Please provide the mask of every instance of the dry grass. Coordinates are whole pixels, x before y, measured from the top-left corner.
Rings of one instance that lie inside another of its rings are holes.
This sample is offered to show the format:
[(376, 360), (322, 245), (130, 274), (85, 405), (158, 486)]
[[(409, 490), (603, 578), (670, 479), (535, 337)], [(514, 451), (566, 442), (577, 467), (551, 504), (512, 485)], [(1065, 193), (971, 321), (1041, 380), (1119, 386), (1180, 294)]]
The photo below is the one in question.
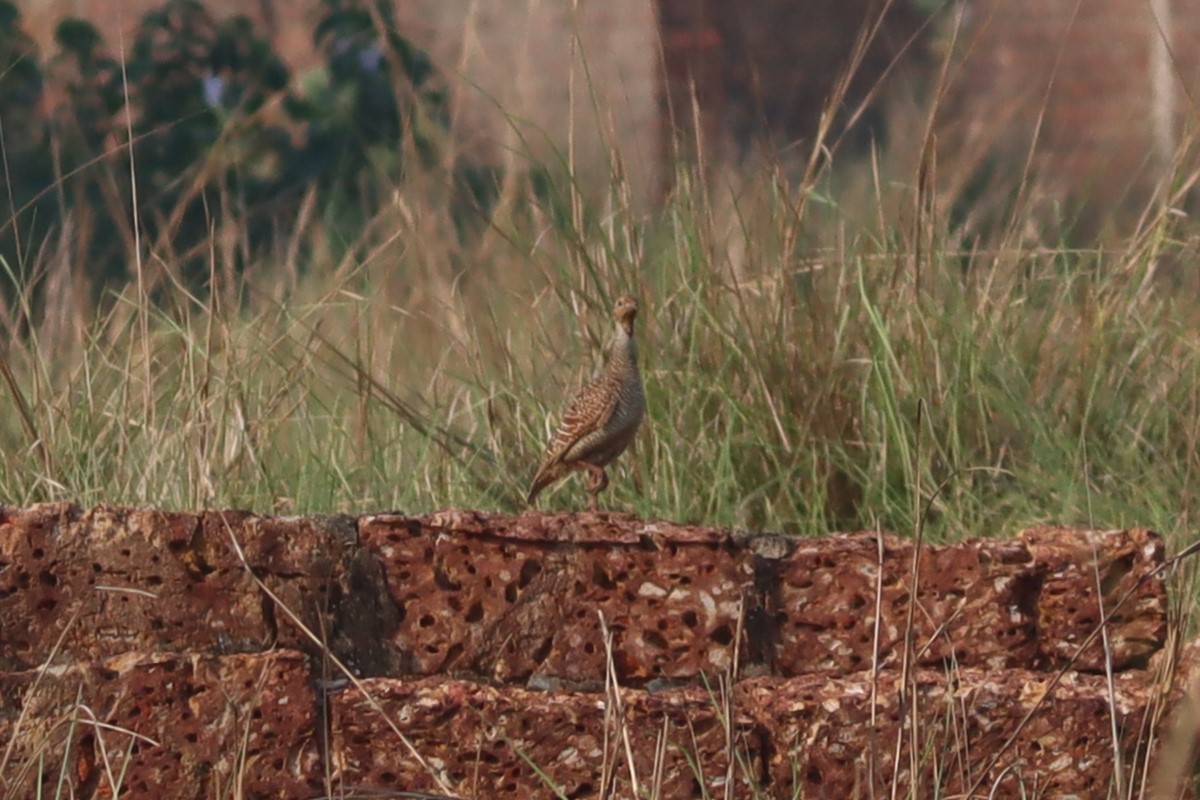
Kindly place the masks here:
[[(915, 488), (927, 494), (945, 480), (930, 529), (935, 536), (993, 532), (1044, 520), (1153, 525), (1169, 533), (1187, 528), (1196, 503), (1192, 484), (1200, 429), (1200, 308), (1192, 276), (1163, 268), (1193, 259), (1189, 219), (1162, 211), (1124, 251), (1082, 251), (1004, 242), (966, 254), (954, 250), (953, 233), (930, 221), (918, 234), (903, 222), (905, 189), (879, 177), (876, 222), (852, 225), (829, 191), (821, 206), (773, 169), (720, 184), (681, 170), (677, 189), (657, 218), (635, 217), (616, 201), (601, 204), (577, 227), (533, 194), (476, 240), (460, 241), (443, 206), (408, 186), (349, 260), (321, 264), (320, 232), (304, 228), (291, 248), (314, 263), (260, 264), (242, 274), (214, 262), (212, 292), (200, 297), (170, 284), (152, 253), (143, 263), (165, 300), (152, 306), (131, 286), (89, 321), (56, 305), (9, 305), (5, 392), (20, 411), (1, 420), (0, 494), (17, 503), (63, 498), (188, 508), (233, 505), (265, 510), (430, 509), (454, 504), (515, 510), (547, 432), (545, 419), (593, 366), (613, 298), (627, 290), (640, 295), (649, 422), (606, 499), (615, 507), (684, 520), (813, 531), (873, 523), (912, 531)], [(551, 505), (577, 505), (576, 487), (551, 496)]]

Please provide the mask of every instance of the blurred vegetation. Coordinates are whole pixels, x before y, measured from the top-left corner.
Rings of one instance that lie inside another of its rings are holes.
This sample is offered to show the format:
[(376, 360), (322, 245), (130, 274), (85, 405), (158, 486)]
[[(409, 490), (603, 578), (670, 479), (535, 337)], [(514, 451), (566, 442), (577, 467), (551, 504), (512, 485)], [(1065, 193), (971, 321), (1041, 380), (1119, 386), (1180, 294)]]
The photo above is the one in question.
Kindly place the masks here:
[[(37, 283), (32, 253), (45, 248), (67, 248), (70, 262), (84, 266), (93, 297), (130, 279), (145, 253), (172, 267), (170, 278), (194, 289), (205, 286), (211, 266), (210, 233), (236, 218), (236, 240), (227, 243), (238, 269), (283, 245), (309, 191), (318, 212), (336, 219), (342, 242), (351, 242), (406, 170), (403, 154), (431, 164), (436, 157), (446, 121), (446, 97), (428, 57), (396, 32), (390, 0), (324, 0), (313, 39), (324, 62), (301, 86), (246, 16), (216, 21), (199, 0), (170, 0), (143, 16), (127, 53), (114, 53), (91, 23), (66, 18), (57, 26), (54, 53), (42, 54), (24, 30), (17, 7), (6, 0), (0, 4), (0, 118), (4, 124), (8, 193), (0, 201), (0, 255), (15, 278), (7, 288), (18, 293)], [(471, 200), (487, 194), (478, 166), (464, 167), (476, 182)], [(140, 251), (130, 221), (136, 213), (143, 242)]]

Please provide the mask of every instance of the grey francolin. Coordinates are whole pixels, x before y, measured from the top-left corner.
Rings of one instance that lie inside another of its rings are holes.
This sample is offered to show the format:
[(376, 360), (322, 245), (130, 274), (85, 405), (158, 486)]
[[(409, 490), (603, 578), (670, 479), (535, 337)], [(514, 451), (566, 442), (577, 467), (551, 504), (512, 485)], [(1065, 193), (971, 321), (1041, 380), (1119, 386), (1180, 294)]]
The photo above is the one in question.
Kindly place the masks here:
[(609, 485), (605, 468), (628, 447), (644, 417), (645, 405), (644, 391), (638, 365), (633, 325), (639, 308), (634, 297), (622, 296), (615, 305), (616, 330), (606, 352), (606, 361), (600, 373), (576, 395), (567, 408), (530, 487), (527, 500), (531, 504), (545, 487), (574, 471), (585, 471), (590, 475), (586, 486), (589, 496), (589, 510), (598, 509), (598, 495)]

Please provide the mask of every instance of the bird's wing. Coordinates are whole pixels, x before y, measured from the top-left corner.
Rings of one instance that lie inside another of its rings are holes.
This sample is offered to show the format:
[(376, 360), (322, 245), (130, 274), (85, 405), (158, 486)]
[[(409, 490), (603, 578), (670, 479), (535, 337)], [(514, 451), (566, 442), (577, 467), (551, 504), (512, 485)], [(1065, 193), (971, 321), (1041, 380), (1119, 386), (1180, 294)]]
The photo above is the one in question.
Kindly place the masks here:
[(546, 470), (560, 461), (575, 443), (604, 425), (610, 420), (618, 405), (620, 396), (606, 381), (595, 381), (584, 387), (568, 406), (556, 431), (549, 444), (539, 472)]

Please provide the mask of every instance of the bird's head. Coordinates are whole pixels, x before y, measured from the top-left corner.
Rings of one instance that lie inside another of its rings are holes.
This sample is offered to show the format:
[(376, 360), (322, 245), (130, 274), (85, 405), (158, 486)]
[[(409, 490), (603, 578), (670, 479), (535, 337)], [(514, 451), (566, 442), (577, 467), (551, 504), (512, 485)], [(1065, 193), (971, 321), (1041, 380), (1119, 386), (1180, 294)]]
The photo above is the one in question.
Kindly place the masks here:
[(614, 316), (626, 334), (632, 336), (634, 321), (638, 312), (638, 302), (631, 296), (625, 295), (618, 299), (614, 308)]

